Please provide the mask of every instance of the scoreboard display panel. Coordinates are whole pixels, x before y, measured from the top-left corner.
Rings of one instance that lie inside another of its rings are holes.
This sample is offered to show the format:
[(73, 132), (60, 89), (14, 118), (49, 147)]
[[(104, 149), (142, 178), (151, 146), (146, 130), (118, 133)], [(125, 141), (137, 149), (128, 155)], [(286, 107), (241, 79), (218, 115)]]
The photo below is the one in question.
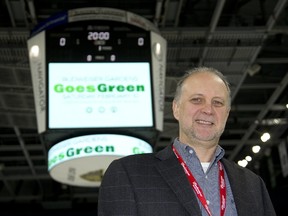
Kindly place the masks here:
[(100, 128), (123, 127), (153, 127), (153, 104), (151, 64), (150, 32), (134, 26), (124, 23), (118, 23), (114, 21), (82, 21), (68, 24), (64, 28), (61, 26), (46, 31), (46, 53), (48, 89), (48, 129), (65, 128)]
[(166, 40), (159, 34), (159, 30), (148, 20), (135, 14), (123, 10), (108, 8), (80, 8), (61, 13), (50, 18), (33, 30), (28, 42), (30, 66), (31, 70), (38, 128), (39, 133), (61, 129), (79, 129), (146, 128), (161, 131), (163, 126), (166, 56)]

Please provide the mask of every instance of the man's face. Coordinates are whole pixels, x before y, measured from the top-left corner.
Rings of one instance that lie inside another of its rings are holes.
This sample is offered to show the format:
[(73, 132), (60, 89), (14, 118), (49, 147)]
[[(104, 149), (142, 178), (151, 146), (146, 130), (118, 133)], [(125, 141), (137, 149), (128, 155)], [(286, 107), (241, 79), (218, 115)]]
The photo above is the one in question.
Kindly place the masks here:
[(179, 140), (185, 143), (198, 142), (218, 143), (220, 137), (224, 130), (230, 109), (228, 97), (229, 98), (227, 89), (223, 81), (215, 75), (210, 73), (198, 73), (192, 75), (185, 80), (182, 87), (182, 92), (178, 101), (173, 101), (173, 111), (174, 117), (179, 121)]

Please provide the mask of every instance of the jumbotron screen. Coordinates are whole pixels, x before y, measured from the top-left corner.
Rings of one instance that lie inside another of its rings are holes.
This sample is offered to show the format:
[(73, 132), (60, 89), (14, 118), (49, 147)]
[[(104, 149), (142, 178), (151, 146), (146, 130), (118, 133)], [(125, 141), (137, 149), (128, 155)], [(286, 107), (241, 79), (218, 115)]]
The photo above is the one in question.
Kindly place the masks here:
[(48, 109), (47, 116), (48, 129), (84, 128), (154, 127), (152, 83), (151, 59), (150, 32), (134, 26), (129, 25), (125, 23), (119, 23), (112, 21), (83, 21), (67, 24), (63, 29), (63, 26), (54, 28), (46, 31), (46, 57), (48, 89), (48, 96), (47, 101)]

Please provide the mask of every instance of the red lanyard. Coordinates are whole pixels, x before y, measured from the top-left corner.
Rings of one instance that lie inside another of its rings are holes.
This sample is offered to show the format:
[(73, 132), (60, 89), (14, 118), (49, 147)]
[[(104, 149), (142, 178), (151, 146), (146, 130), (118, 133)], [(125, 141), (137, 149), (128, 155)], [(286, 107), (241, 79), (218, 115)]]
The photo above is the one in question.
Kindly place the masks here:
[[(173, 145), (173, 150), (182, 167), (183, 167), (185, 173), (193, 189), (201, 203), (207, 212), (209, 216), (212, 216), (212, 214), (210, 210), (203, 192), (201, 188), (193, 175), (182, 158), (177, 151)], [(218, 161), (219, 177), (220, 198), (220, 216), (224, 216), (225, 211), (226, 207), (226, 187), (224, 175), (224, 171), (223, 166), (220, 161)]]

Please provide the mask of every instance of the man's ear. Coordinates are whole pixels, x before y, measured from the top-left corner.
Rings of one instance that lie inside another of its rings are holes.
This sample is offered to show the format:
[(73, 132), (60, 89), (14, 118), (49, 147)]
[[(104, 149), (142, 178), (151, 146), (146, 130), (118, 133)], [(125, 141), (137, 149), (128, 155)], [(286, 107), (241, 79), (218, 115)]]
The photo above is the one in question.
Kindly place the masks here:
[(178, 102), (177, 102), (174, 100), (173, 99), (172, 107), (174, 118), (178, 120), (179, 118), (179, 106)]

